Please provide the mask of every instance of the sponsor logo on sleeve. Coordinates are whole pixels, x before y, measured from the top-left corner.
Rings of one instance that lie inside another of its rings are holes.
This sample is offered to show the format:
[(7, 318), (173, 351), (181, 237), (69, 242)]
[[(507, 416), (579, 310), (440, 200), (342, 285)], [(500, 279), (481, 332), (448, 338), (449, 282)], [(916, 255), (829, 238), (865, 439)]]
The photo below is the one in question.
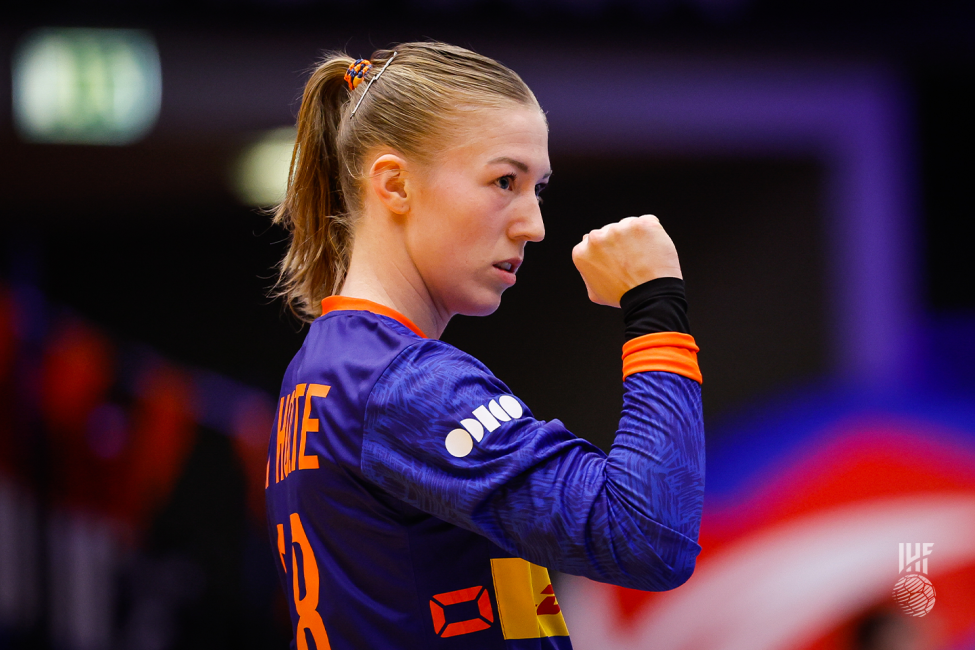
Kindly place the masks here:
[(475, 442), (481, 442), (486, 432), (490, 433), (499, 428), (502, 422), (506, 422), (522, 417), (524, 410), (520, 402), (514, 397), (510, 395), (502, 395), (496, 399), (492, 399), (488, 404), (479, 406), (472, 411), (472, 418), (466, 418), (460, 421), (461, 428), (457, 428), (448, 433), (445, 440), (445, 447), (451, 455), (458, 458), (467, 456), (473, 450)]

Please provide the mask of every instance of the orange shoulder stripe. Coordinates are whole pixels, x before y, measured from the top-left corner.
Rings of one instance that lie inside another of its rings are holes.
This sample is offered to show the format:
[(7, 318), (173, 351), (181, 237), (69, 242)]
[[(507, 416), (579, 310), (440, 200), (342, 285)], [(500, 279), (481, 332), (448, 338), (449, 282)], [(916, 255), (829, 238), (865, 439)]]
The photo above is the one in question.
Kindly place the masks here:
[(367, 311), (392, 318), (423, 338), (428, 338), (415, 324), (402, 314), (388, 307), (369, 300), (344, 296), (330, 296), (322, 300), (322, 315), (335, 311)]
[(704, 383), (698, 363), (697, 356), (699, 348), (690, 334), (674, 332), (659, 332), (638, 337), (627, 342), (623, 347), (623, 379), (638, 372), (655, 371), (671, 372), (691, 379), (700, 383)]

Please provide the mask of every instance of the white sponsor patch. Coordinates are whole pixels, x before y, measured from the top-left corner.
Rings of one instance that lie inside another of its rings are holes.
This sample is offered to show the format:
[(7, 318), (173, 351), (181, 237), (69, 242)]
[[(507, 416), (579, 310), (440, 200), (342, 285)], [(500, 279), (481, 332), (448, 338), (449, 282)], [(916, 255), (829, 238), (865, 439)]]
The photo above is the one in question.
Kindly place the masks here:
[(506, 422), (522, 417), (524, 410), (520, 402), (514, 397), (510, 395), (503, 395), (496, 399), (492, 399), (487, 405), (479, 406), (471, 412), (474, 418), (466, 418), (461, 420), (460, 424), (462, 428), (457, 428), (448, 433), (445, 440), (445, 447), (451, 455), (458, 458), (467, 456), (473, 450), (475, 441), (481, 442), (486, 432), (492, 432), (499, 428), (502, 422)]

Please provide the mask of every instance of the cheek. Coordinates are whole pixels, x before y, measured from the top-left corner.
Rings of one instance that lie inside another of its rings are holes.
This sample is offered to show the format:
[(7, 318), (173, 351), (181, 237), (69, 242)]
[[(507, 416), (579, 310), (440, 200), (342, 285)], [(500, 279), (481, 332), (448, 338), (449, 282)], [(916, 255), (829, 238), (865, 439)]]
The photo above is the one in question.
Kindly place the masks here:
[(438, 288), (456, 281), (465, 274), (472, 246), (469, 239), (471, 234), (470, 229), (464, 227), (463, 216), (458, 211), (463, 205), (458, 205), (441, 195), (435, 206), (429, 206), (416, 221), (410, 239), (410, 252), (414, 262), (427, 284)]
[(472, 272), (477, 265), (479, 256), (477, 242), (472, 238), (473, 232), (448, 215), (444, 215), (446, 218), (434, 227), (427, 229), (415, 250), (420, 255), (416, 261), (427, 281), (438, 286), (457, 283)]
[(428, 255), (435, 256), (446, 265), (456, 269), (464, 266), (482, 264), (484, 258), (491, 256), (500, 232), (498, 224), (500, 220), (499, 206), (493, 205), (489, 193), (480, 188), (459, 188), (454, 191), (441, 191), (424, 215), (421, 226), (424, 249)]

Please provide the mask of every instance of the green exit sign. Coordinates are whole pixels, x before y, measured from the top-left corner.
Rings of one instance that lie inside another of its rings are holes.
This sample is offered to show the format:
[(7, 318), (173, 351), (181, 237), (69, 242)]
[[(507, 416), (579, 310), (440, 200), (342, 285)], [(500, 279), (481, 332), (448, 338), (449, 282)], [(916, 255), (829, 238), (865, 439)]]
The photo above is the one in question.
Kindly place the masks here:
[(13, 113), (17, 130), (24, 139), (37, 142), (120, 145), (137, 141), (149, 132), (158, 118), (161, 101), (161, 72), (158, 51), (151, 35), (143, 31), (126, 29), (46, 28), (32, 32), (21, 41), (13, 61)]

